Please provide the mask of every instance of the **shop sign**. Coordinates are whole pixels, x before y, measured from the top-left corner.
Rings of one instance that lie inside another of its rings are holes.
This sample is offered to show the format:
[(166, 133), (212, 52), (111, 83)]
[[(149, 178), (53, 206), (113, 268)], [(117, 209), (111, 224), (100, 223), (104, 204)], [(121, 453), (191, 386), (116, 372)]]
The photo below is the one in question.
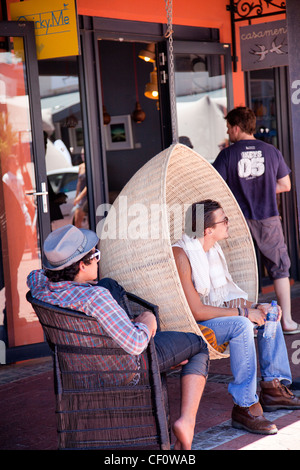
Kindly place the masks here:
[(247, 71), (288, 65), (288, 52), (287, 29), (286, 19), (272, 22), (240, 27), (241, 61), (243, 71)]
[(62, 0), (48, 0), (46, 3), (39, 0), (30, 0), (26, 1), (10, 3), (11, 19), (15, 21), (33, 21), (34, 25), (36, 41), (37, 55), (37, 59), (44, 59), (68, 56), (78, 55), (79, 51), (78, 30), (76, 8), (75, 0), (64, 1)]

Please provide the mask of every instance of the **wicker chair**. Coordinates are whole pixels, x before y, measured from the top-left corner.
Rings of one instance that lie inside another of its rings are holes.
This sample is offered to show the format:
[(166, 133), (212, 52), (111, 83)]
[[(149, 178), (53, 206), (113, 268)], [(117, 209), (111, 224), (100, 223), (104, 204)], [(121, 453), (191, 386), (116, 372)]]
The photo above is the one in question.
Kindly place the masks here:
[[(208, 161), (191, 149), (181, 144), (173, 144), (150, 160), (139, 170), (135, 173), (116, 199), (105, 220), (100, 237), (101, 260), (100, 267), (101, 277), (113, 278), (127, 290), (159, 306), (161, 330), (168, 330), (192, 332), (203, 336), (193, 316), (187, 301), (181, 284), (171, 246), (181, 237), (184, 230), (185, 212), (190, 203), (207, 199), (213, 199), (220, 202), (230, 220), (229, 238), (220, 242), (228, 264), (229, 270), (235, 282), (248, 293), (249, 300), (256, 302), (258, 291), (258, 279), (255, 249), (247, 223), (239, 206), (232, 193), (224, 180)], [(219, 352), (209, 343), (210, 360), (228, 357), (228, 352)], [(132, 217), (134, 213), (133, 208), (138, 215), (135, 221)], [(131, 232), (138, 225), (139, 232)]]
[[(54, 306), (35, 299), (28, 292), (26, 298), (32, 305), (42, 326), (48, 343), (53, 353), (54, 365), (58, 442), (59, 449), (111, 449), (154, 448), (164, 450), (170, 449), (170, 442), (168, 402), (165, 377), (160, 374), (157, 361), (155, 346), (152, 338), (147, 349), (139, 356), (129, 355), (104, 333), (96, 319), (75, 311)], [(125, 293), (121, 304), (130, 316), (135, 316), (145, 310), (150, 310), (158, 317), (158, 308), (131, 294)]]

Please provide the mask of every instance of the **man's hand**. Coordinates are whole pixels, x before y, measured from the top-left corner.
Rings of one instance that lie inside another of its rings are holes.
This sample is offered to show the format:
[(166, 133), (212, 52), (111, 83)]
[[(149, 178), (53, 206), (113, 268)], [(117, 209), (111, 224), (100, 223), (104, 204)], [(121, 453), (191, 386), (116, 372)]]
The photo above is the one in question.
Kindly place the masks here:
[(256, 308), (258, 309), (248, 309), (248, 317), (251, 322), (256, 324), (259, 326), (261, 326), (265, 324), (266, 318), (266, 314), (263, 309), (262, 309)]
[(148, 311), (145, 311), (135, 318), (133, 321), (145, 324), (148, 328), (150, 332), (150, 337), (155, 336), (157, 328), (157, 322), (155, 316), (152, 312)]
[[(271, 306), (271, 304), (258, 304), (257, 309), (258, 309), (262, 310), (265, 314), (266, 316), (268, 311), (268, 310)], [(282, 316), (282, 310), (280, 306), (278, 305), (277, 304), (278, 312), (278, 316), (277, 321), (280, 321)]]
[[(270, 309), (270, 304), (259, 304), (256, 309), (248, 309), (249, 314), (248, 317), (251, 321), (251, 322), (255, 323), (259, 326), (263, 326), (266, 321), (267, 314), (269, 307)], [(278, 316), (277, 321), (280, 321), (282, 314), (282, 310), (280, 306), (278, 304)]]

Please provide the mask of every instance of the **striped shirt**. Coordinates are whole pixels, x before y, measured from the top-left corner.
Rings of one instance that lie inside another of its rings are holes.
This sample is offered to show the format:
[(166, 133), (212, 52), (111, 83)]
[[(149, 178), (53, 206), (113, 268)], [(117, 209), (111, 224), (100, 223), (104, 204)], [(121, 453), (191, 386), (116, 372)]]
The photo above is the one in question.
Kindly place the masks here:
[(45, 275), (43, 270), (35, 270), (30, 273), (27, 279), (27, 284), (33, 297), (50, 304), (79, 311), (96, 318), (105, 333), (112, 338), (123, 349), (129, 354), (138, 355), (142, 353), (147, 346), (150, 339), (150, 333), (148, 328), (145, 324), (137, 322), (132, 323), (126, 313), (113, 298), (108, 290), (102, 287), (86, 283), (79, 283), (72, 281), (50, 282)]

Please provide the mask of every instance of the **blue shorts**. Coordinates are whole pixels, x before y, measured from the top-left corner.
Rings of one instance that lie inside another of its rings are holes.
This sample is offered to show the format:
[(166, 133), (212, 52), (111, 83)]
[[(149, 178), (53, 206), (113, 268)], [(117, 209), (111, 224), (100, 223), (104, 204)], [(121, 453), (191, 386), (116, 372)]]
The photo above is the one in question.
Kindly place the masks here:
[(192, 333), (179, 332), (173, 331), (163, 331), (161, 332), (157, 332), (154, 339), (159, 367), (161, 372), (165, 372), (181, 363), (184, 360), (188, 359), (188, 363), (182, 366), (181, 376), (191, 374), (200, 375), (207, 377), (209, 365), (209, 356), (207, 344), (202, 337)]

